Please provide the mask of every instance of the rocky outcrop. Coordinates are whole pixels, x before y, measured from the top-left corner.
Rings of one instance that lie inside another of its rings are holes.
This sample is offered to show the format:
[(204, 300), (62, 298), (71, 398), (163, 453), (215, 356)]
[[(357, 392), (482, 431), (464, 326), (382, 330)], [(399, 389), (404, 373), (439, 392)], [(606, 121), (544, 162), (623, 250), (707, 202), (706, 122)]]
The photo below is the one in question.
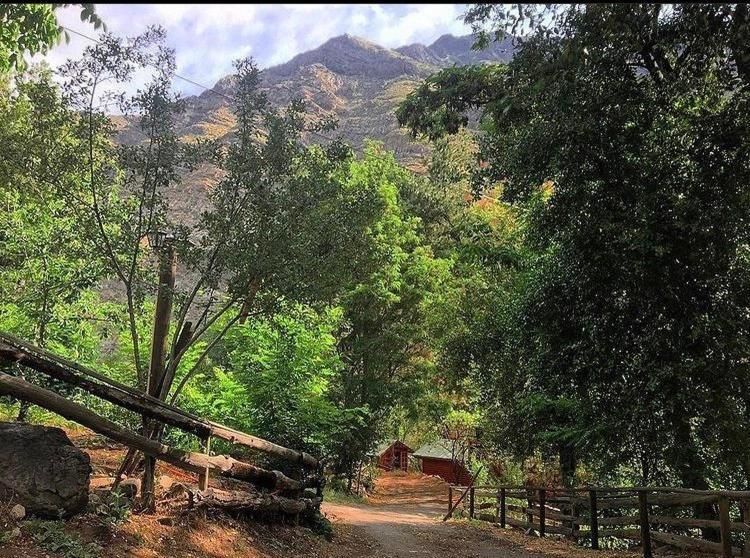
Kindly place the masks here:
[(88, 497), (91, 468), (88, 455), (75, 447), (64, 432), (58, 428), (16, 423), (0, 423), (0, 498), (7, 500), (11, 499), (25, 507), (26, 513), (47, 518), (68, 517), (84, 510), (88, 502)]

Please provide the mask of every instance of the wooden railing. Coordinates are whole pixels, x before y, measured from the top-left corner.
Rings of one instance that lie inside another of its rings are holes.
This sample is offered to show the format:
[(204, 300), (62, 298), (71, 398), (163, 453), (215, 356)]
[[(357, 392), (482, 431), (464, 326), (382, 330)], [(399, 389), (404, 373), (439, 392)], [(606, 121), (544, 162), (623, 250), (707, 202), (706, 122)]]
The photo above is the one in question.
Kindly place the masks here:
[[(321, 497), (322, 478), (315, 469), (319, 468), (319, 461), (307, 453), (286, 448), (268, 441), (195, 416), (157, 398), (148, 395), (6, 333), (0, 332), (0, 364), (21, 365), (78, 388), (146, 418), (181, 429), (196, 436), (201, 440), (204, 453), (187, 452), (169, 447), (154, 439), (132, 432), (80, 405), (51, 391), (47, 390), (0, 370), (0, 395), (8, 395), (45, 408), (138, 451), (199, 475), (199, 490), (207, 491), (209, 474), (213, 471), (224, 476), (253, 484), (258, 487), (282, 491), (285, 495), (298, 499), (304, 495), (305, 488), (317, 488), (317, 500)], [(269, 471), (224, 455), (210, 455), (207, 450), (212, 436), (290, 461), (314, 470), (303, 479), (293, 479), (278, 471)], [(277, 501), (269, 502), (274, 507), (299, 511), (299, 506)]]
[(543, 537), (549, 534), (560, 535), (579, 542), (588, 541), (592, 549), (598, 549), (601, 538), (612, 537), (641, 543), (644, 558), (652, 558), (652, 542), (688, 550), (720, 554), (725, 558), (733, 556), (750, 557), (750, 492), (721, 490), (709, 491), (662, 487), (621, 487), (611, 488), (593, 487), (573, 489), (503, 485), (499, 486), (477, 486), (469, 488), (451, 485), (448, 491), (448, 511), (454, 507), (454, 496), (468, 494), (469, 498), (464, 498), (466, 512), (472, 518), (493, 522), (502, 528), (511, 527), (526, 530), (532, 529)]

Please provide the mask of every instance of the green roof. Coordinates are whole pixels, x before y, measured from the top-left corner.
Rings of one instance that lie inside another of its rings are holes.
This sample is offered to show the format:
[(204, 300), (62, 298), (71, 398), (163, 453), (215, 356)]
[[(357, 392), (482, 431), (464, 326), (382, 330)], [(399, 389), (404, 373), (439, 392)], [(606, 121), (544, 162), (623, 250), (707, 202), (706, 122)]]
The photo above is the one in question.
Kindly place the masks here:
[(451, 443), (446, 440), (441, 440), (421, 446), (414, 452), (413, 456), (419, 458), (425, 457), (430, 458), (444, 459), (451, 460), (452, 458), (452, 454)]

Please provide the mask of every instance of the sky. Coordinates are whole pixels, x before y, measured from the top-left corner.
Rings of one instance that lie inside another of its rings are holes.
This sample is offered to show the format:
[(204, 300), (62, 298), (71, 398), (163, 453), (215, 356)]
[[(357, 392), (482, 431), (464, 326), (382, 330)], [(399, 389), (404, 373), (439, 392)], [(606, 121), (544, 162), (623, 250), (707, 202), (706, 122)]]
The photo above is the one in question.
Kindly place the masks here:
[[(232, 60), (251, 55), (262, 68), (286, 62), (295, 55), (315, 48), (332, 37), (347, 33), (365, 38), (383, 46), (392, 48), (416, 42), (429, 44), (445, 33), (457, 35), (468, 34), (470, 30), (461, 20), (465, 4), (148, 4), (96, 4), (96, 10), (111, 32), (119, 35), (132, 36), (144, 31), (148, 25), (158, 24), (166, 28), (168, 45), (176, 50), (177, 73), (205, 85), (211, 86), (220, 78), (232, 72)], [(56, 67), (68, 58), (79, 56), (89, 41), (71, 33), (69, 44), (62, 43), (43, 57), (51, 66)], [(90, 36), (97, 36), (93, 26), (80, 20), (80, 8), (73, 6), (56, 11), (60, 25)], [(185, 94), (198, 94), (201, 89), (178, 79), (173, 85)]]

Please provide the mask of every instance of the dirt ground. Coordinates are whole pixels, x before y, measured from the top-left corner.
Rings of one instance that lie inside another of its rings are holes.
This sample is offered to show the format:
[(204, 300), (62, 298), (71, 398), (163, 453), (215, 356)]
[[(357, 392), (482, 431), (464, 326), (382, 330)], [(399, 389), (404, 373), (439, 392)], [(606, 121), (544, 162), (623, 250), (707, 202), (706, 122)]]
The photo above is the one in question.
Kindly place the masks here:
[(352, 526), (377, 543), (372, 552), (363, 556), (375, 558), (400, 558), (404, 557), (433, 558), (452, 558), (458, 556), (465, 558), (543, 558), (552, 556), (560, 558), (630, 558), (638, 556), (632, 553), (592, 551), (573, 546), (565, 541), (539, 540), (511, 530), (502, 530), (487, 523), (463, 520), (441, 521), (447, 510), (447, 486), (440, 478), (405, 474), (384, 474), (376, 480), (374, 495), (368, 498), (367, 504), (347, 505), (324, 503), (322, 508), (337, 526)]
[[(275, 524), (231, 518), (219, 513), (177, 512), (162, 500), (155, 515), (134, 515), (112, 528), (93, 515), (80, 516), (65, 523), (65, 530), (85, 542), (94, 542), (102, 548), (99, 556), (117, 558), (155, 558), (164, 556), (178, 558), (397, 558), (405, 557), (468, 558), (636, 558), (634, 553), (606, 551), (588, 551), (562, 541), (536, 539), (515, 531), (503, 530), (484, 522), (460, 520), (442, 521), (447, 502), (447, 486), (440, 478), (419, 475), (385, 474), (376, 480), (374, 493), (364, 503), (344, 504), (324, 502), (322, 510), (333, 524), (333, 537), (330, 541), (306, 528), (289, 524)], [(86, 433), (68, 432), (74, 443), (89, 453), (94, 471), (92, 487), (109, 485), (125, 450)], [(49, 558), (63, 555), (42, 550), (33, 539), (25, 533), (0, 544), (0, 558)], [(195, 483), (197, 478), (159, 462), (157, 496), (163, 495), (173, 482)]]

